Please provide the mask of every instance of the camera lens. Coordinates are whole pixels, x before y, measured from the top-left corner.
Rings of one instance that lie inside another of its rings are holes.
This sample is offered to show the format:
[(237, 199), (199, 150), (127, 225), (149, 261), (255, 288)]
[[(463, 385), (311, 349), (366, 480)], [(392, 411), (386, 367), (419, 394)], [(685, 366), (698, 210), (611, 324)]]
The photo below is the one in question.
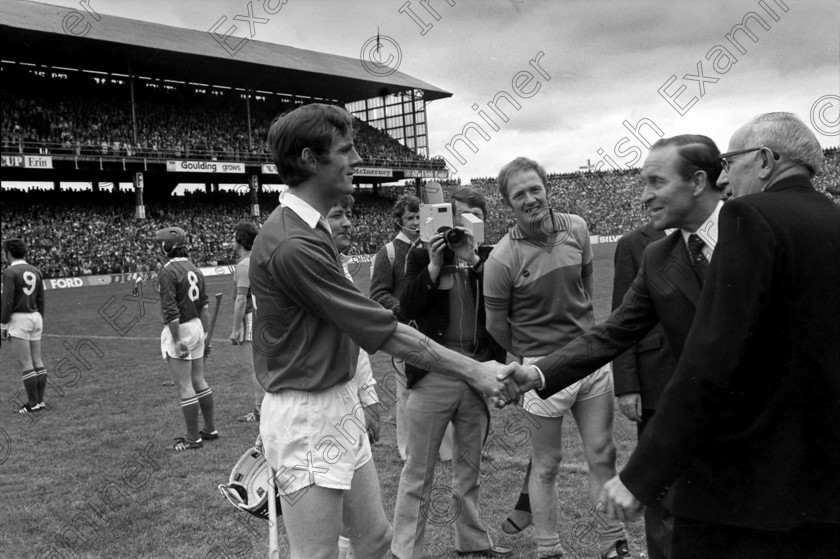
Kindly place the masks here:
[(457, 247), (464, 241), (466, 236), (464, 232), (460, 229), (452, 228), (445, 233), (445, 239), (448, 245), (452, 247)]

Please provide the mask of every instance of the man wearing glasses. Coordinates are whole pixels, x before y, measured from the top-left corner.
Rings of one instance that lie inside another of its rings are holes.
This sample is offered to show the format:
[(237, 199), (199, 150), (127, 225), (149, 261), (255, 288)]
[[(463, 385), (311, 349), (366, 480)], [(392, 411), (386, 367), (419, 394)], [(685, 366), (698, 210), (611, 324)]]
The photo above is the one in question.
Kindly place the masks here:
[[(836, 437), (840, 429), (840, 269), (840, 208), (810, 184), (823, 167), (823, 155), (817, 138), (794, 114), (768, 113), (756, 117), (733, 134), (718, 184), (731, 189), (734, 197), (720, 212), (719, 240), (683, 355), (652, 421), (624, 470), (604, 486), (608, 511), (617, 518), (630, 519), (639, 511), (639, 502), (654, 503), (664, 487), (672, 485), (674, 521), (674, 557), (832, 557), (840, 547), (840, 446)], [(546, 373), (548, 394), (568, 381)]]

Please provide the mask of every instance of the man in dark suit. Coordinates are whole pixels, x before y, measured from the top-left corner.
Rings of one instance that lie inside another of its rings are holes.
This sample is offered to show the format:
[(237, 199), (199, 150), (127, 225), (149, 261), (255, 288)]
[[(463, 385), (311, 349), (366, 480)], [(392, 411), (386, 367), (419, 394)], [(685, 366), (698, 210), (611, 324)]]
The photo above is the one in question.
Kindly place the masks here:
[[(675, 519), (673, 558), (715, 557), (836, 557), (840, 546), (840, 448), (837, 437), (840, 432), (840, 281), (840, 209), (809, 182), (822, 169), (823, 157), (817, 138), (798, 118), (788, 113), (771, 113), (757, 117), (735, 132), (722, 159), (725, 171), (718, 184), (730, 189), (734, 197), (720, 212), (719, 241), (698, 310), (678, 366), (643, 437), (624, 470), (608, 482), (602, 494), (611, 516), (630, 520), (640, 509), (639, 501), (653, 504), (671, 484)], [(576, 381), (561, 362), (545, 373), (546, 395)], [(534, 368), (516, 371), (517, 381), (533, 381)]]
[[(637, 423), (639, 438), (655, 411), (658, 400), (673, 372), (677, 362), (660, 323), (654, 328), (630, 349), (614, 359), (612, 367), (615, 391), (622, 414), (630, 420)], [(655, 228), (649, 223), (624, 236), (619, 240), (614, 257), (615, 270), (612, 303), (612, 310), (618, 309), (642, 265), (643, 253), (648, 245), (665, 237), (665, 232)], [(645, 530), (648, 556), (652, 559), (666, 559), (670, 558), (673, 518), (661, 503), (655, 503), (644, 510)]]

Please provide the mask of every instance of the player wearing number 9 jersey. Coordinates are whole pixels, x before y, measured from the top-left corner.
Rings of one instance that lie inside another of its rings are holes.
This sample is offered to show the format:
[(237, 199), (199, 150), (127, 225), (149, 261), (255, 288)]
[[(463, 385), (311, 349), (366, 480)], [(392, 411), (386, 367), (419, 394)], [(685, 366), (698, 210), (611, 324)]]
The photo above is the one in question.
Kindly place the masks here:
[[(178, 437), (174, 446), (175, 451), (202, 448), (204, 439), (213, 440), (220, 438), (214, 426), (213, 395), (204, 377), (204, 359), (209, 353), (210, 340), (206, 340), (208, 297), (205, 291), (204, 277), (200, 270), (189, 260), (186, 245), (186, 231), (177, 227), (168, 227), (158, 231), (155, 238), (168, 260), (159, 274), (160, 290), (160, 300), (164, 325), (161, 335), (161, 354), (168, 364), (171, 377), (179, 392), (187, 430), (186, 437)], [(199, 430), (198, 425), (199, 409), (204, 421), (204, 427)]]
[(11, 263), (3, 272), (2, 305), (0, 313), (0, 336), (10, 344), (17, 367), (22, 371), (22, 377), (28, 401), (21, 405), (18, 411), (22, 414), (29, 414), (45, 410), (44, 393), (47, 381), (47, 373), (41, 357), (41, 339), (43, 327), (44, 301), (44, 292), (42, 276), (39, 270), (25, 261), (27, 247), (24, 241), (15, 238), (5, 241), (4, 248)]

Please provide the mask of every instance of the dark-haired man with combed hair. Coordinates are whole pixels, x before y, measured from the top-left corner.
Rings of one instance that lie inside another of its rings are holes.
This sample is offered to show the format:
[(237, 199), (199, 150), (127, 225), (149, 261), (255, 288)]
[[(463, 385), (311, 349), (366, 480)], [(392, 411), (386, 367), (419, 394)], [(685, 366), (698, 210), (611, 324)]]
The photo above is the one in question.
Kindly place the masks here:
[(239, 418), (239, 422), (259, 422), (261, 405), (264, 395), (264, 391), (258, 381), (254, 369), (252, 344), (253, 326), (253, 307), (249, 276), (250, 256), (253, 243), (259, 231), (256, 225), (250, 220), (241, 220), (234, 227), (234, 252), (237, 259), (237, 263), (234, 272), (234, 289), (233, 323), (230, 337), (231, 343), (240, 347), (242, 357), (247, 367), (254, 394), (254, 407), (252, 411)]
[[(719, 155), (724, 169), (718, 182), (734, 195), (720, 211), (719, 240), (681, 359), (640, 442), (621, 473), (606, 484), (603, 496), (609, 510), (619, 518), (634, 518), (642, 503), (656, 502), (665, 487), (671, 485), (675, 559), (772, 557), (776, 558), (837, 557), (840, 546), (840, 446), (837, 441), (840, 430), (840, 255), (840, 208), (812, 186), (812, 180), (821, 173), (824, 159), (818, 138), (802, 120), (789, 112), (760, 114), (738, 129), (730, 139), (727, 153)], [(546, 374), (549, 390), (559, 386)]]
[(445, 348), (398, 321), (393, 314), (361, 293), (348, 279), (338, 261), (338, 253), (326, 218), (337, 197), (352, 193), (354, 167), (362, 161), (353, 144), (352, 119), (345, 109), (312, 103), (281, 116), (272, 123), (268, 138), (280, 178), (289, 185), (280, 203), (265, 222), (253, 246), (249, 276), (255, 301), (254, 350), (256, 374), (266, 391), (259, 427), (267, 461), (277, 471), (276, 484), (284, 500), (283, 514), (292, 559), (334, 559), (338, 554), (338, 540), (344, 518), (356, 556), (372, 559), (384, 559), (388, 554), (391, 531), (384, 509), (355, 376), (360, 346), (370, 354), (380, 350), (467, 381), (482, 394), (496, 398), (502, 386), (495, 377), (506, 368), (499, 363), (479, 363)]
[(35, 413), (46, 409), (44, 394), (47, 381), (47, 372), (41, 357), (41, 340), (43, 328), (44, 300), (44, 288), (40, 270), (26, 262), (27, 246), (23, 240), (15, 238), (3, 242), (4, 249), (11, 262), (3, 273), (2, 308), (0, 319), (0, 337), (10, 345), (18, 367), (22, 372), (22, 378), (27, 396), (27, 402), (21, 405), (18, 411), (22, 414)]

